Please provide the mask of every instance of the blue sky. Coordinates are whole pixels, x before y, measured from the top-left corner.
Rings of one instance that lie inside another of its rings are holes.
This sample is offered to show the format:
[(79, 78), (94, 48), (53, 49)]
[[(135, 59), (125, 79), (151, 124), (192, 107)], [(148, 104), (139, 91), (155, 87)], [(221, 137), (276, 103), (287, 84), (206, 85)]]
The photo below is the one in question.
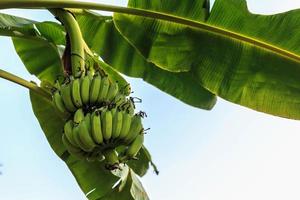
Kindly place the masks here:
[[(146, 127), (152, 127), (145, 142), (161, 172), (158, 177), (151, 171), (141, 179), (151, 199), (158, 200), (196, 200), (200, 199), (207, 200), (263, 200), (267, 199), (278, 200), (286, 199), (293, 200), (300, 199), (299, 189), (300, 185), (300, 122), (279, 118), (260, 113), (232, 104), (220, 99), (214, 109), (210, 112), (197, 109), (184, 104), (140, 80), (130, 79), (136, 96), (143, 98), (143, 104), (138, 107), (146, 111), (149, 117), (145, 121)], [(3, 165), (0, 170), (4, 174), (0, 175), (0, 199), (11, 200), (22, 200), (26, 199), (37, 200), (64, 200), (68, 199), (79, 200), (85, 199), (73, 177), (65, 165), (53, 152), (47, 142), (32, 112), (27, 90), (10, 82), (0, 79), (0, 107), (1, 111), (0, 120), (0, 161)], [(25, 69), (15, 53), (11, 42), (8, 38), (0, 37), (0, 68), (16, 74), (28, 80), (36, 80)], [(296, 0), (285, 0), (285, 2), (274, 0), (248, 0), (250, 11), (266, 14), (284, 11), (295, 8), (300, 8), (300, 2)], [(32, 11), (10, 10), (5, 12), (38, 20), (49, 20), (51, 16), (41, 11)], [(97, 2), (126, 5), (125, 1), (102, 1)]]

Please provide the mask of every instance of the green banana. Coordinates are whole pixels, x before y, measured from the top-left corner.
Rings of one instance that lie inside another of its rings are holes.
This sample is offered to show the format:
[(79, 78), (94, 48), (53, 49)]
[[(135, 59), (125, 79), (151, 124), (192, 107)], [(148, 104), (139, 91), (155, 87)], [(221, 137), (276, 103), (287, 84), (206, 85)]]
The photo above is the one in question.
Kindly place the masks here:
[(75, 141), (74, 140), (72, 132), (73, 130), (73, 122), (74, 121), (70, 120), (64, 125), (64, 133), (66, 137), (70, 142), (72, 145), (77, 146)]
[(134, 103), (130, 100), (128, 108), (127, 107), (127, 112), (132, 115), (134, 114), (134, 111), (135, 107)]
[(84, 104), (88, 104), (89, 102), (90, 85), (91, 80), (90, 80), (89, 76), (85, 76), (82, 78), (81, 85), (81, 93), (82, 103)]
[(65, 106), (63, 102), (62, 98), (58, 90), (53, 94), (53, 95), (52, 99), (55, 106), (59, 112), (64, 113), (68, 113), (68, 111)]
[(103, 142), (103, 138), (101, 124), (101, 120), (100, 116), (98, 112), (94, 112), (92, 116), (92, 124), (91, 122), (92, 128), (92, 137), (97, 144), (102, 144)]
[(127, 108), (129, 99), (125, 98), (123, 102), (119, 103), (119, 106), (118, 107), (123, 110), (127, 110), (125, 109)]
[(112, 118), (114, 116), (117, 111), (117, 110), (118, 109), (115, 108), (111, 109)]
[(127, 99), (125, 103), (124, 102), (121, 106), (120, 105), (121, 109), (126, 110), (129, 114), (133, 115), (134, 113), (135, 106), (133, 101), (131, 99)]
[(101, 77), (102, 76), (98, 75), (94, 77), (91, 84), (90, 93), (90, 103), (92, 104), (96, 103), (96, 102), (98, 98), (101, 85)]
[(128, 135), (124, 138), (124, 140), (126, 143), (130, 143), (136, 138), (138, 134), (140, 134), (143, 129), (141, 119), (142, 117), (139, 115), (134, 115), (132, 120), (131, 127), (130, 127)]
[(73, 104), (72, 97), (71, 89), (71, 84), (66, 84), (61, 87), (61, 93), (62, 99), (68, 111), (73, 112), (77, 110), (76, 106)]
[(114, 99), (113, 102), (115, 103), (116, 107), (118, 107), (125, 102), (126, 102), (126, 98), (123, 94), (119, 93), (118, 93)]
[(128, 84), (121, 89), (123, 95), (124, 94), (125, 96), (129, 96), (131, 93), (131, 88), (130, 84)]
[(81, 108), (77, 110), (74, 115), (74, 123), (79, 124), (82, 120), (83, 122), (85, 115), (84, 117), (84, 113), (82, 109)]
[(109, 79), (106, 75), (105, 77), (103, 77), (101, 81), (101, 85), (98, 98), (97, 101), (98, 103), (105, 102), (106, 102), (106, 99), (110, 84)]
[(92, 148), (91, 148), (87, 145), (81, 141), (80, 132), (80, 125), (75, 125), (73, 129), (73, 132), (72, 132), (75, 143), (76, 141), (77, 146), (81, 148), (83, 151), (87, 152), (91, 152), (92, 150)]
[(68, 139), (64, 133), (62, 136), (62, 141), (64, 145), (67, 149), (69, 152), (69, 150), (73, 152), (78, 152), (82, 151), (81, 149), (71, 144), (71, 143)]
[(62, 141), (68, 152), (75, 157), (79, 159), (85, 159), (85, 152), (83, 152), (80, 148), (73, 146), (70, 142), (70, 140), (69, 142), (67, 138), (63, 133), (62, 137)]
[(72, 99), (74, 104), (77, 108), (81, 108), (83, 104), (82, 103), (81, 97), (80, 86), (80, 79), (74, 79), (74, 81), (72, 83)]
[(113, 128), (112, 133), (112, 138), (115, 139), (119, 137), (121, 132), (122, 126), (123, 115), (122, 112), (118, 111), (113, 115), (113, 122), (112, 124)]
[(112, 134), (112, 116), (111, 111), (107, 110), (105, 111), (104, 111), (101, 117), (101, 124), (102, 128), (103, 138), (107, 141), (111, 138)]
[(127, 113), (124, 110), (122, 113), (123, 117), (122, 124), (121, 132), (119, 136), (120, 139), (123, 139), (128, 135), (131, 124), (132, 119), (131, 115)]
[(118, 169), (119, 167), (119, 163), (118, 154), (115, 149), (108, 149), (103, 152), (103, 154), (105, 157), (106, 166), (105, 164), (106, 169), (111, 170)]
[(89, 132), (91, 133), (91, 114), (89, 113), (88, 112), (85, 116), (84, 121), (85, 121)]
[(107, 101), (111, 102), (116, 96), (118, 92), (119, 89), (118, 84), (119, 83), (115, 82), (111, 84), (110, 83), (109, 91), (108, 89), (107, 98), (106, 96)]
[(126, 152), (126, 156), (130, 159), (131, 158), (135, 158), (135, 157), (141, 148), (143, 144), (144, 140), (144, 135), (143, 133), (138, 135), (137, 136), (133, 141), (128, 148)]
[(91, 136), (91, 134), (88, 127), (88, 122), (85, 120), (81, 122), (79, 126), (79, 137), (82, 143), (87, 147), (89, 148), (87, 149), (93, 149), (97, 146), (96, 145), (93, 140)]

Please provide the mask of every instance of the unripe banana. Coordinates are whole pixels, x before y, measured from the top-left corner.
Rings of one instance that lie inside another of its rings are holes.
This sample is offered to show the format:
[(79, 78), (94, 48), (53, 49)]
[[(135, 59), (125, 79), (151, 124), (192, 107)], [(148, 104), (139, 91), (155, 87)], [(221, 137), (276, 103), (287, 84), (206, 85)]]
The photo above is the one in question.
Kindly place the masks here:
[(73, 112), (77, 110), (77, 109), (73, 103), (72, 98), (71, 88), (71, 84), (66, 84), (61, 87), (61, 93), (62, 99), (68, 111)]
[(105, 164), (106, 169), (111, 170), (118, 169), (119, 167), (119, 162), (118, 155), (115, 149), (108, 149), (103, 152), (103, 154), (105, 157), (106, 166)]
[(119, 88), (118, 89), (118, 84), (119, 83), (115, 82), (111, 84), (110, 85), (106, 99), (107, 99), (107, 101), (111, 102), (116, 96), (118, 92)]
[(118, 107), (125, 102), (126, 102), (126, 98), (123, 94), (119, 93), (118, 93), (115, 98), (114, 100), (113, 100), (116, 105), (116, 107)]
[(98, 112), (94, 112), (92, 116), (92, 138), (94, 139), (95, 143), (100, 144), (104, 143), (103, 142), (103, 138), (101, 124), (101, 120), (100, 116)]
[(122, 110), (126, 110), (126, 109), (128, 105), (128, 101), (129, 101), (126, 97), (124, 101), (120, 103), (118, 107)]
[(84, 122), (85, 121), (89, 132), (91, 133), (91, 114), (89, 113), (87, 113), (84, 118)]
[(135, 157), (141, 148), (143, 144), (144, 140), (144, 135), (143, 133), (138, 135), (137, 136), (132, 143), (131, 143), (126, 152), (126, 156), (130, 159), (131, 158), (135, 158)]
[(105, 77), (103, 77), (101, 81), (101, 85), (99, 94), (97, 102), (99, 103), (107, 101), (106, 100), (107, 95), (109, 88), (110, 84), (109, 79), (106, 75)]
[(124, 96), (129, 96), (131, 93), (131, 88), (130, 84), (128, 84), (121, 89), (122, 94), (126, 95)]
[(101, 121), (103, 137), (107, 142), (111, 137), (112, 135), (112, 116), (111, 111), (107, 110), (103, 112), (101, 116)]
[(90, 85), (91, 80), (90, 79), (88, 76), (84, 76), (81, 82), (81, 95), (82, 103), (84, 104), (88, 104), (89, 102)]
[(119, 137), (121, 132), (122, 126), (123, 115), (122, 112), (118, 111), (113, 115), (113, 123), (112, 138), (115, 139)]
[(82, 120), (83, 122), (85, 115), (84, 117), (84, 113), (82, 109), (81, 108), (77, 110), (74, 115), (74, 123), (79, 124)]
[(120, 106), (122, 108), (120, 109), (126, 110), (129, 114), (133, 115), (134, 113), (135, 106), (133, 101), (131, 99), (127, 99), (125, 103)]
[(80, 125), (75, 125), (73, 128), (73, 133), (72, 131), (74, 140), (75, 141), (78, 147), (80, 147), (83, 151), (88, 152), (92, 152), (90, 151), (94, 150), (81, 141), (80, 132), (79, 127), (80, 129)]
[(132, 121), (130, 129), (128, 134), (124, 139), (125, 142), (127, 143), (131, 143), (137, 136), (137, 135), (141, 133), (143, 129), (141, 120), (141, 116), (139, 115), (134, 115)]
[(58, 111), (62, 113), (67, 113), (68, 111), (65, 106), (63, 102), (62, 98), (58, 90), (53, 94), (53, 102)]
[(72, 83), (72, 99), (74, 104), (77, 108), (81, 108), (83, 104), (82, 103), (80, 88), (80, 79), (74, 79), (74, 81)]
[(114, 116), (117, 111), (117, 110), (118, 109), (115, 108), (111, 109), (112, 118)]
[(69, 140), (67, 138), (65, 134), (63, 134), (62, 137), (62, 141), (64, 145), (67, 149), (69, 152), (69, 150), (73, 152), (78, 152), (82, 151), (81, 149), (71, 144)]
[(131, 124), (132, 119), (131, 115), (123, 111), (122, 113), (123, 117), (122, 124), (121, 132), (119, 136), (120, 139), (123, 139), (128, 135)]
[(72, 145), (77, 146), (75, 141), (74, 140), (73, 135), (72, 131), (73, 133), (73, 122), (74, 121), (70, 120), (64, 125), (64, 133), (66, 137)]
[(68, 152), (75, 157), (79, 159), (85, 159), (85, 152), (84, 152), (79, 148), (72, 145), (68, 140), (64, 134), (62, 136), (62, 141)]
[(101, 85), (101, 77), (102, 76), (98, 75), (94, 77), (91, 84), (90, 93), (90, 103), (92, 104), (96, 103), (96, 102), (98, 98)]
[(89, 148), (87, 149), (93, 149), (97, 146), (96, 145), (93, 140), (91, 136), (91, 134), (88, 127), (88, 122), (85, 120), (81, 122), (79, 126), (79, 136), (81, 140), (82, 143), (87, 147)]
[(134, 113), (135, 106), (133, 102), (130, 100), (129, 105), (127, 109), (127, 112), (131, 115), (135, 114)]

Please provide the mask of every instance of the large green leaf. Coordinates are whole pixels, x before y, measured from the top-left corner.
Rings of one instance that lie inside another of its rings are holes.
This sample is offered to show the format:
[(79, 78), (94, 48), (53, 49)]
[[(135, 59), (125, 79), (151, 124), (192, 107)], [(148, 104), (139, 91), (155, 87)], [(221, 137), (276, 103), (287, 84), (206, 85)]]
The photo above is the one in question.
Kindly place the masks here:
[(15, 36), (17, 35), (24, 36), (28, 37), (37, 35), (37, 33), (34, 29), (33, 25), (34, 21), (23, 18), (10, 15), (6, 14), (0, 13), (0, 35), (11, 36)]
[[(121, 14), (114, 14), (114, 20), (118, 29), (139, 51), (145, 57), (158, 66), (171, 71), (188, 71), (194, 74), (197, 81), (210, 91), (227, 100), (263, 112), (287, 118), (300, 119), (300, 81), (299, 76), (300, 72), (299, 58), (300, 49), (298, 44), (299, 42), (300, 10), (270, 16), (253, 14), (248, 11), (245, 0), (216, 0), (205, 26), (201, 26), (207, 29), (199, 29), (163, 21)], [(130, 1), (128, 5), (146, 9), (165, 11), (176, 4), (181, 7), (183, 1), (175, 1), (171, 3), (167, 0), (153, 0), (151, 5), (148, 0)], [(178, 11), (175, 8), (172, 14), (176, 15)], [(180, 55), (184, 55), (185, 60), (180, 60)], [(184, 1), (189, 4), (195, 1)], [(214, 27), (222, 27), (220, 29)]]
[(37, 76), (40, 80), (44, 80), (53, 83), (59, 76), (63, 75), (63, 69), (61, 60), (59, 52), (56, 46), (46, 41), (31, 39), (13, 38), (13, 42), (17, 53), (23, 62), (27, 70), (32, 74)]
[(55, 23), (51, 22), (43, 22), (41, 23), (23, 18), (5, 14), (0, 13), (0, 35), (9, 36), (14, 37), (13, 41), (17, 52), (25, 65), (28, 71), (32, 74), (36, 75), (39, 79), (43, 80), (47, 80), (49, 82), (54, 82), (55, 79), (62, 74), (62, 63), (61, 65), (59, 50), (54, 44), (59, 45), (64, 45), (64, 41), (65, 35), (61, 26)]
[[(151, 18), (146, 18), (129, 15), (115, 14), (114, 17), (117, 27), (124, 36), (129, 39), (129, 42), (133, 44), (148, 60), (165, 69), (175, 72), (189, 71), (191, 66), (193, 65), (195, 61), (189, 58), (196, 57), (203, 57), (197, 52), (193, 51), (193, 45), (200, 45), (201, 43), (192, 44), (193, 39), (185, 39), (190, 37), (188, 29), (179, 24), (158, 20)], [(167, 0), (129, 0), (128, 7), (133, 7), (153, 10), (170, 14), (198, 21), (204, 21), (208, 16), (207, 8), (209, 10), (209, 5), (206, 0), (200, 0), (196, 1), (192, 0), (181, 1)]]
[(76, 160), (72, 155), (68, 154), (61, 140), (63, 127), (64, 125), (65, 119), (63, 119), (56, 113), (52, 103), (44, 98), (37, 95), (31, 91), (30, 96), (34, 113), (38, 120), (42, 129), (45, 134), (50, 145), (54, 151), (60, 158), (64, 160), (70, 169), (84, 193), (86, 194), (90, 192), (89, 196), (88, 194), (89, 199), (96, 199), (104, 196), (112, 190), (113, 185), (117, 182), (119, 178), (115, 176), (105, 169), (102, 163), (97, 163), (99, 162), (91, 163), (86, 161), (82, 161)]
[(172, 73), (161, 69), (151, 63), (146, 61), (119, 33), (116, 29), (112, 21), (111, 17), (102, 16), (92, 13), (86, 13), (83, 15), (77, 15), (77, 19), (80, 25), (84, 37), (88, 45), (104, 59), (108, 63), (118, 71), (132, 77), (140, 78), (173, 96), (186, 103), (204, 109), (211, 109), (214, 105), (216, 101), (216, 97), (205, 89), (199, 84), (195, 80), (190, 73)]

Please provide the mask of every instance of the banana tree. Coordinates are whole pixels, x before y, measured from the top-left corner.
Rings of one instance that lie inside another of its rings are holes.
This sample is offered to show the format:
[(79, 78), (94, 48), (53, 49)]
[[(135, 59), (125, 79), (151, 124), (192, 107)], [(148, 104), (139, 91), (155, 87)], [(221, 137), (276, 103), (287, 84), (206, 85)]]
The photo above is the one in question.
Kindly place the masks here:
[[(0, 70), (0, 77), (16, 83), (29, 89), (33, 111), (50, 145), (59, 158), (63, 160), (69, 168), (88, 199), (131, 199), (142, 200), (149, 199), (138, 177), (143, 177), (151, 166), (158, 173), (150, 154), (143, 144), (145, 130), (141, 124), (146, 113), (136, 111), (134, 103), (137, 99), (130, 97), (130, 84), (123, 78), (122, 74), (135, 78), (139, 78), (187, 104), (202, 109), (209, 110), (213, 108), (218, 97), (258, 111), (290, 119), (300, 119), (300, 82), (298, 76), (300, 72), (300, 51), (298, 44), (299, 10), (273, 15), (258, 15), (250, 13), (245, 0), (216, 0), (211, 9), (208, 0), (190, 1), (158, 0), (129, 0), (128, 7), (121, 7), (88, 2), (48, 0), (1, 0), (0, 9), (18, 8), (23, 9), (44, 9), (49, 11), (57, 21), (53, 22), (40, 22), (6, 14), (0, 13), (0, 35), (10, 37), (18, 54), (29, 73), (34, 75), (40, 80), (40, 84), (30, 82), (8, 72)], [(90, 10), (112, 11), (114, 16), (104, 16)]]

